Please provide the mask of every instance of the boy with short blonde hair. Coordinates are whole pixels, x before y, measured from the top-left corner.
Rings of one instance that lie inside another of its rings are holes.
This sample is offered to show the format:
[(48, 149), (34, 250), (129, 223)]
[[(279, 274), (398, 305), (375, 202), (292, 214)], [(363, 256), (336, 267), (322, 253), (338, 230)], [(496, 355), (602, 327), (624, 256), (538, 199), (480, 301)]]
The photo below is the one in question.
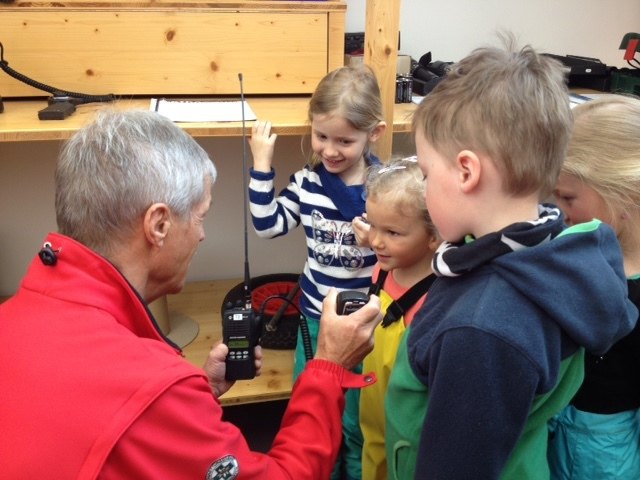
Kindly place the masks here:
[(386, 444), (390, 478), (448, 479), (549, 479), (547, 460), (547, 420), (567, 405), (582, 381), (584, 349), (600, 354), (633, 328), (638, 312), (628, 300), (620, 248), (611, 229), (597, 220), (566, 229), (561, 212), (553, 205), (539, 203), (552, 191), (561, 167), (571, 131), (571, 114), (562, 65), (528, 47), (517, 50), (508, 38), (506, 49), (480, 48), (461, 61), (418, 107), (413, 123), (419, 164), (426, 181), (426, 206), (444, 242), (434, 256), (433, 269), (439, 277), (431, 287), (427, 300), (405, 334), (399, 348), (386, 399)]

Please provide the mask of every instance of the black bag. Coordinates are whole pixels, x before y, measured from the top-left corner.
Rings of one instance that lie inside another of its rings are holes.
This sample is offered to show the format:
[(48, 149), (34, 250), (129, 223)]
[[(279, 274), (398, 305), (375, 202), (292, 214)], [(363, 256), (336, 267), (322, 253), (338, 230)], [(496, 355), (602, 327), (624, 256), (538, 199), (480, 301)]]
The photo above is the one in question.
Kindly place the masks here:
[(418, 62), (412, 61), (411, 73), (413, 78), (412, 87), (414, 95), (426, 96), (446, 75), (452, 67), (454, 62), (432, 61), (432, 57), (431, 52), (427, 52), (420, 58)]
[[(262, 324), (262, 333), (260, 344), (263, 348), (281, 350), (296, 349), (298, 330), (300, 320), (299, 301), (300, 294), (299, 287), (299, 274), (287, 273), (258, 276), (250, 279), (250, 286), (252, 307), (255, 313), (263, 315)], [(244, 297), (244, 283), (240, 283), (232, 288), (226, 295), (223, 301), (221, 311), (228, 302), (234, 303)], [(270, 298), (274, 295), (287, 297), (294, 306), (290, 305), (288, 301), (278, 298)]]

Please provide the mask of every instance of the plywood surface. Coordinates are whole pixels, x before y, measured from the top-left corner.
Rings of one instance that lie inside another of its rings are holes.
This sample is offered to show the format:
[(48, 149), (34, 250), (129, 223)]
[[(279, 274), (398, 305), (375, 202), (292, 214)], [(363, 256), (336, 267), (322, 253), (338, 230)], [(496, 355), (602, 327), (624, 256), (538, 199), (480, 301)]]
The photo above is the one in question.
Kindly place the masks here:
[[(3, 58), (12, 69), (36, 81), (59, 90), (96, 95), (114, 94), (118, 95), (229, 94), (239, 92), (238, 73), (243, 73), (245, 94), (299, 94), (312, 93), (320, 79), (329, 71), (341, 65), (344, 45), (344, 13), (347, 6), (341, 2), (192, 2), (188, 3), (162, 2), (67, 2), (57, 3), (20, 2), (16, 4), (0, 4), (0, 40), (4, 47)], [(6, 98), (44, 95), (43, 91), (0, 72), (0, 95)]]

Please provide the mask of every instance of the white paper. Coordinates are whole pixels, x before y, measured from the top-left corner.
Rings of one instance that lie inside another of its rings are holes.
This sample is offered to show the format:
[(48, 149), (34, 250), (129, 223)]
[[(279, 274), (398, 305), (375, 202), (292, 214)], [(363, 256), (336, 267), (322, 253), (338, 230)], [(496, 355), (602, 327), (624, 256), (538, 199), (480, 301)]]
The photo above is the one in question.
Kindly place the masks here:
[(601, 94), (595, 93), (586, 93), (578, 94), (571, 92), (569, 95), (570, 103), (570, 107), (573, 108), (577, 105), (587, 102), (587, 101), (595, 99), (601, 96), (607, 94), (599, 93)]
[[(150, 110), (155, 111), (175, 122), (237, 122), (242, 121), (243, 114), (242, 109), (243, 101), (183, 101), (151, 98), (150, 103)], [(256, 116), (246, 100), (244, 102), (244, 119), (247, 121), (256, 120)]]

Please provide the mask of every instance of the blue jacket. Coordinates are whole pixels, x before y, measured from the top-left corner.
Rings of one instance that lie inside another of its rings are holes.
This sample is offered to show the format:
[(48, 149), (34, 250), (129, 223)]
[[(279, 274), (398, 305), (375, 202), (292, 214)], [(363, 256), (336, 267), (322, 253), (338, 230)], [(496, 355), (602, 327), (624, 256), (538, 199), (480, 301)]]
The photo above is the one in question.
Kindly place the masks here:
[(560, 215), (550, 241), (498, 255), (457, 276), (441, 277), (432, 285), (427, 301), (415, 318), (399, 351), (386, 400), (387, 426), (387, 454), (391, 478), (448, 479), (546, 479), (549, 475), (546, 459), (547, 421), (569, 402), (582, 382), (584, 350), (601, 354), (634, 327), (639, 312), (627, 298), (627, 288), (619, 245), (611, 228), (596, 221), (562, 231), (562, 219)]

